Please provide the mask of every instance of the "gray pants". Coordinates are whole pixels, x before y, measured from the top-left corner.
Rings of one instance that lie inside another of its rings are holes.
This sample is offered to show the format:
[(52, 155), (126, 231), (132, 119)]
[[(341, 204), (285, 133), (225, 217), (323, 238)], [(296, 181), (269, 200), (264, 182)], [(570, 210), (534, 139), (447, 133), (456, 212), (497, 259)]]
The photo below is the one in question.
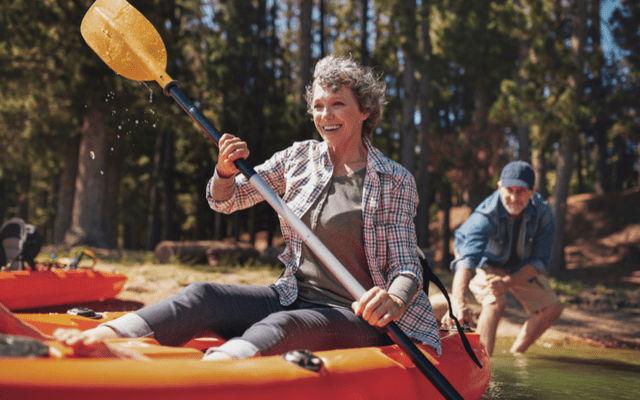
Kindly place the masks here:
[(384, 345), (392, 343), (384, 333), (356, 316), (350, 308), (320, 305), (299, 300), (288, 306), (282, 306), (275, 288), (264, 286), (228, 285), (206, 283), (196, 283), (190, 285), (179, 293), (157, 304), (146, 307), (135, 313), (145, 320), (154, 333), (155, 338), (162, 344), (171, 345), (180, 345), (208, 328), (226, 339), (238, 338), (251, 344), (263, 355), (277, 354), (294, 349), (323, 350), (327, 349)]

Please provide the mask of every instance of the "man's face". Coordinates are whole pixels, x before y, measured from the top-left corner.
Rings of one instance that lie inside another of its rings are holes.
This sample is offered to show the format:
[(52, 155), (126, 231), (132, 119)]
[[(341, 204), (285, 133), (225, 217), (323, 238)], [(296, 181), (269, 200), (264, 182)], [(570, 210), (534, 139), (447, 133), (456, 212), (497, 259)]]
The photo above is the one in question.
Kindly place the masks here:
[(533, 190), (528, 189), (524, 187), (514, 186), (505, 187), (499, 181), (499, 187), (500, 197), (503, 205), (509, 214), (513, 217), (518, 217), (523, 212), (527, 205), (533, 194)]

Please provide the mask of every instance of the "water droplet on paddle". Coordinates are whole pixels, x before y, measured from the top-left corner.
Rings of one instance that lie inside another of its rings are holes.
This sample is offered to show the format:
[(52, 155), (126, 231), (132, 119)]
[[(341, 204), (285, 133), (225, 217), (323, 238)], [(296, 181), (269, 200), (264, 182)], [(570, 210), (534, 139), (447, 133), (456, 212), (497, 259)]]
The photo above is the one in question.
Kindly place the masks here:
[(100, 174), (103, 175), (104, 175), (104, 171), (102, 170), (100, 170)]
[(95, 155), (94, 151), (90, 151), (90, 155), (91, 159), (95, 159)]

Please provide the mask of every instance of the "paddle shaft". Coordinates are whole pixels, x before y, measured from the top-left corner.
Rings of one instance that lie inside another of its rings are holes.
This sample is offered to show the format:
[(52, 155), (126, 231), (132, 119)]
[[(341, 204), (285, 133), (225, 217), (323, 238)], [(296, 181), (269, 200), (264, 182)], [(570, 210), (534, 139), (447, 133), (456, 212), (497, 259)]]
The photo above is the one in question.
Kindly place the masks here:
[[(251, 184), (273, 208), (301, 237), (303, 241), (320, 260), (332, 274), (347, 290), (355, 299), (359, 299), (366, 291), (362, 285), (356, 280), (342, 264), (305, 224), (294, 214), (281, 197), (277, 195), (245, 159), (235, 160), (235, 165)], [(420, 351), (417, 347), (397, 325), (392, 322), (385, 327), (390, 338), (409, 355), (418, 368), (432, 383), (446, 399), (463, 399), (456, 390), (440, 372)], [(217, 145), (222, 135), (189, 99), (174, 81), (170, 83), (164, 88), (164, 92), (175, 100)]]

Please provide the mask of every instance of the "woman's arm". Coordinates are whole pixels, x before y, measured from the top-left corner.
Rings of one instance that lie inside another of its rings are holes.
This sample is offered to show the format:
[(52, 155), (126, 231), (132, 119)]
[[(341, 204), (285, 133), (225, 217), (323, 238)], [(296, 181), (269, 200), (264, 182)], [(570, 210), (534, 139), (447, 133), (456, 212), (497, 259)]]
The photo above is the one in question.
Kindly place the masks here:
[[(248, 148), (245, 152), (242, 145), (235, 141), (224, 148), (225, 152), (219, 155), (219, 160), (216, 166), (216, 173), (207, 184), (206, 196), (210, 206), (215, 211), (228, 214), (240, 209), (246, 209), (262, 201), (262, 197), (243, 175), (237, 175), (238, 171), (233, 162), (248, 154)], [(277, 194), (283, 194), (285, 189), (285, 178), (284, 180), (286, 161), (290, 156), (291, 147), (274, 154), (271, 158), (255, 168), (258, 173)], [(224, 134), (223, 139), (226, 135), (233, 137), (232, 135)], [(226, 160), (231, 162), (232, 168)], [(227, 159), (221, 158), (228, 155)], [(223, 143), (222, 137), (220, 143)]]

